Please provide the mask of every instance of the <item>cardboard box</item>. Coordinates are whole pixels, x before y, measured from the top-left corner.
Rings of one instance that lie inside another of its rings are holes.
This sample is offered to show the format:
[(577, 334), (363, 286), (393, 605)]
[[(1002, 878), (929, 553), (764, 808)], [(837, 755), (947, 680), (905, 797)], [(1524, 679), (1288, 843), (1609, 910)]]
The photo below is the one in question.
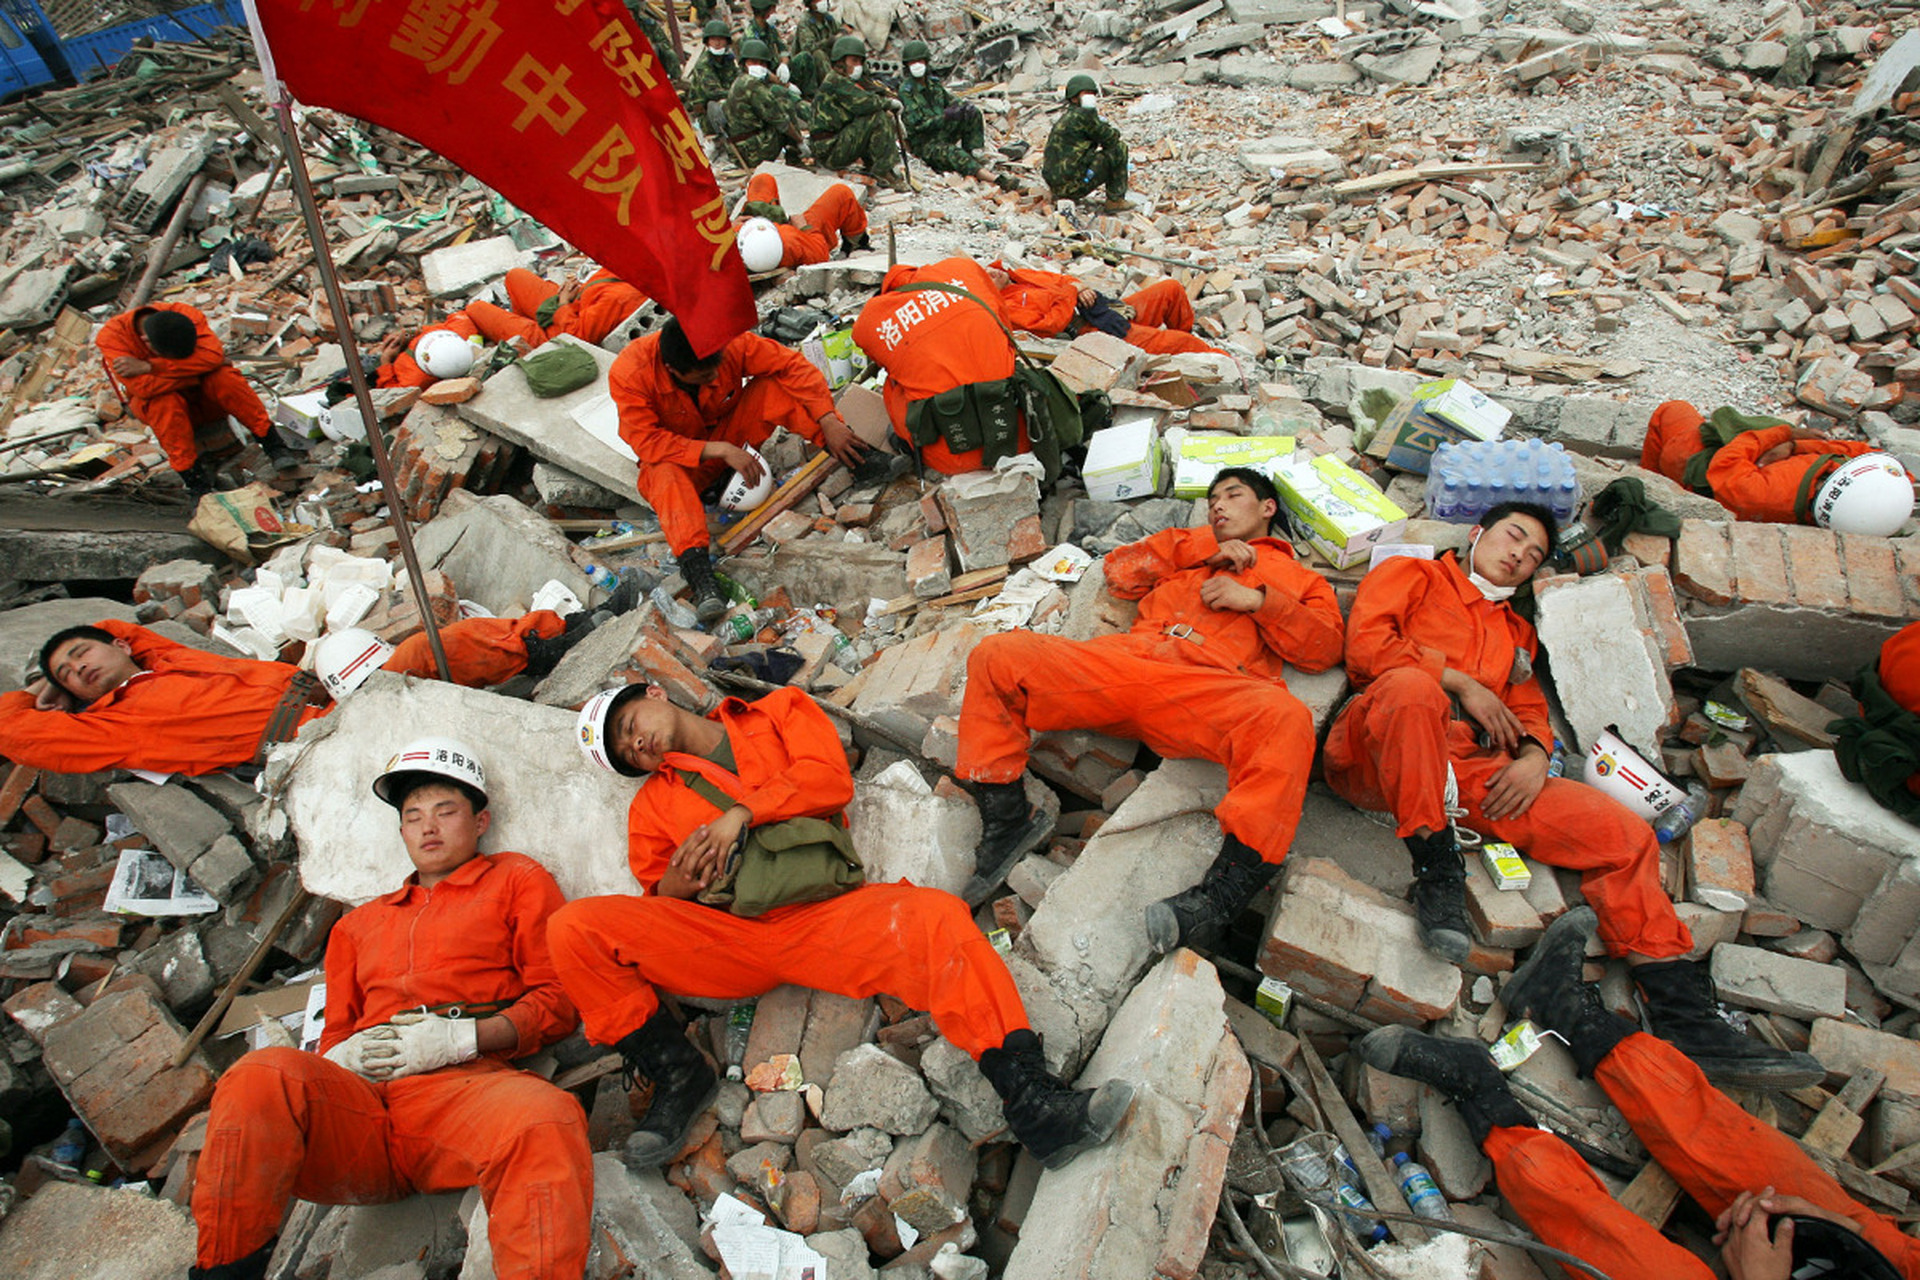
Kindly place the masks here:
[(1512, 413), (1459, 379), (1440, 379), (1418, 385), (1378, 430), (1390, 442), (1385, 461), (1395, 468), (1424, 475), (1430, 468), (1433, 452), (1440, 444), (1499, 439)]
[(1173, 496), (1181, 498), (1204, 497), (1218, 471), (1231, 467), (1249, 467), (1272, 477), (1278, 463), (1292, 454), (1296, 443), (1292, 437), (1276, 436), (1246, 437), (1221, 433), (1190, 433), (1182, 438), (1174, 461)]
[(1269, 976), (1262, 979), (1255, 993), (1255, 1008), (1269, 1018), (1275, 1025), (1283, 1027), (1290, 1008), (1294, 993), (1290, 985), (1281, 979)]
[(1509, 843), (1497, 841), (1487, 841), (1480, 847), (1483, 865), (1498, 889), (1511, 891), (1524, 890), (1530, 886), (1531, 872), (1517, 849)]
[(1407, 514), (1355, 469), (1335, 457), (1321, 456), (1288, 460), (1275, 468), (1274, 477), (1282, 502), (1294, 524), (1321, 555), (1337, 568), (1347, 569), (1369, 558), (1375, 545), (1398, 543), (1406, 528)]
[(1163, 476), (1163, 458), (1155, 417), (1146, 417), (1098, 431), (1090, 438), (1083, 470), (1083, 478), (1090, 499), (1109, 501), (1149, 497), (1159, 492)]
[(808, 337), (800, 345), (801, 352), (825, 377), (831, 389), (836, 390), (852, 381), (854, 346), (851, 326)]

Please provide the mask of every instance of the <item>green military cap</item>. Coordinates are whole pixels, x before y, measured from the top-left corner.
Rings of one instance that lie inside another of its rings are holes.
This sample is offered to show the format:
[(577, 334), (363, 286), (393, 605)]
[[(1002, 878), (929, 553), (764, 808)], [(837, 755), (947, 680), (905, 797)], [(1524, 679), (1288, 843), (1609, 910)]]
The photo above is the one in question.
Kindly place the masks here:
[(837, 38), (831, 48), (831, 60), (836, 62), (848, 57), (865, 57), (867, 52), (865, 42), (860, 36), (848, 34)]
[(926, 42), (919, 40), (908, 41), (904, 47), (901, 56), (902, 62), (925, 61), (930, 58), (930, 49)]
[(1094, 78), (1089, 75), (1083, 73), (1072, 76), (1065, 87), (1064, 95), (1067, 99), (1071, 100), (1083, 93), (1100, 93)]
[(770, 62), (772, 57), (770, 48), (763, 40), (756, 38), (750, 38), (741, 43), (738, 56), (744, 61), (758, 61), (764, 63)]
[(724, 20), (716, 18), (708, 21), (704, 28), (704, 39), (710, 39), (719, 38), (732, 39), (732, 32)]

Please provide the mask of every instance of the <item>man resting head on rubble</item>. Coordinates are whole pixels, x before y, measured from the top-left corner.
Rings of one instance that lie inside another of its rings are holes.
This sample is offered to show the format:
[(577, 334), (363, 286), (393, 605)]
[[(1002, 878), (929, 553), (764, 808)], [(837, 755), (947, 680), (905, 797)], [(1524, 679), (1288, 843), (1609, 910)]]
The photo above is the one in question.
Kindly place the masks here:
[(1141, 603), (1131, 632), (1078, 641), (1020, 630), (988, 636), (970, 654), (958, 735), (957, 776), (974, 783), (984, 829), (968, 901), (983, 901), (1023, 855), (1046, 840), (1051, 824), (1027, 801), (1023, 780), (1032, 731), (1088, 729), (1142, 742), (1164, 757), (1214, 760), (1227, 768), (1227, 794), (1214, 811), (1225, 834), (1217, 857), (1198, 885), (1146, 908), (1146, 928), (1155, 951), (1210, 945), (1278, 871), (1299, 821), (1314, 750), (1313, 717), (1283, 682), (1285, 663), (1316, 673), (1340, 661), (1343, 620), (1326, 580), (1297, 562), (1290, 544), (1270, 532), (1280, 506), (1272, 481), (1250, 468), (1227, 468), (1217, 475), (1208, 492), (1208, 526), (1166, 530), (1108, 553), (1103, 564), (1109, 592)]
[[(1838, 440), (1779, 420), (1721, 408), (1705, 419), (1692, 404), (1671, 400), (1656, 408), (1643, 443), (1641, 465), (1718, 501), (1742, 521), (1819, 525), (1847, 533), (1890, 536), (1904, 524), (1914, 506), (1914, 479), (1898, 463), (1866, 442)], [(1848, 467), (1848, 460), (1869, 455), (1884, 463)]]
[(1884, 643), (1875, 661), (1855, 677), (1851, 689), (1859, 704), (1859, 714), (1836, 721), (1829, 727), (1836, 735), (1836, 757), (1843, 775), (1862, 784), (1877, 801), (1909, 822), (1920, 824), (1920, 623), (1911, 623)]
[[(286, 663), (217, 655), (180, 643), (143, 627), (113, 619), (56, 632), (41, 648), (39, 677), (24, 690), (0, 694), (0, 754), (28, 767), (78, 774), (116, 767), (198, 775), (263, 761), (271, 746), (293, 738), (302, 724), (325, 713), (373, 668), (431, 678), (439, 674), (424, 630), (390, 648), (362, 631), (371, 652), (359, 671), (343, 663), (339, 679), (326, 680)], [(601, 621), (634, 606), (638, 582), (622, 585), (599, 611), (567, 616), (541, 609), (513, 619), (480, 618), (457, 621), (439, 629), (453, 682), (473, 688), (500, 683), (524, 673), (539, 679)]]
[(587, 1261), (593, 1171), (584, 1112), (576, 1098), (513, 1064), (570, 1035), (578, 1020), (547, 955), (546, 928), (563, 899), (553, 877), (533, 859), (511, 851), (482, 856), (476, 846), (491, 820), (483, 767), (471, 748), (448, 738), (425, 738), (395, 754), (374, 784), (375, 795), (394, 807), (414, 871), (400, 888), (344, 915), (330, 932), (325, 961), (325, 1023), (318, 1054), (287, 1047), (250, 1052), (223, 1075), (216, 1087), (192, 1198), (200, 1243), (190, 1280), (255, 1280), (264, 1277), (285, 1212), (294, 1197), (320, 1204), (373, 1204), (477, 1186), (486, 1204), (495, 1273), (502, 1280), (578, 1280)]
[(619, 412), (619, 434), (639, 460), (637, 491), (657, 516), (703, 624), (715, 622), (726, 608), (709, 559), (710, 536), (700, 493), (733, 471), (754, 485), (763, 475), (763, 463), (747, 449), (762, 444), (778, 425), (823, 448), (848, 467), (858, 467), (865, 448), (836, 409), (825, 376), (799, 352), (750, 331), (737, 335), (705, 358), (697, 355), (675, 317), (659, 329), (627, 345), (609, 371), (609, 390)]
[(1434, 952), (1457, 964), (1467, 961), (1474, 943), (1466, 912), (1461, 843), (1497, 838), (1546, 864), (1578, 870), (1610, 955), (1627, 957), (1654, 1033), (1674, 1043), (1716, 1081), (1748, 1087), (1791, 1088), (1817, 1082), (1824, 1073), (1806, 1054), (1785, 1054), (1737, 1032), (1716, 1013), (1711, 979), (1703, 966), (1684, 958), (1694, 944), (1661, 884), (1659, 846), (1648, 823), (1612, 797), (1574, 780), (1547, 777), (1552, 736), (1545, 695), (1534, 672), (1538, 646), (1533, 629), (1508, 602), (1551, 553), (1557, 527), (1549, 510), (1529, 503), (1505, 503), (1486, 512), (1463, 555), (1450, 551), (1431, 561), (1399, 556), (1381, 563), (1362, 579), (1347, 624), (1346, 669), (1358, 692), (1336, 716), (1323, 749), (1326, 782), (1360, 809), (1391, 812), (1413, 860), (1413, 900), (1422, 937)]
[[(1584, 956), (1597, 924), (1592, 909), (1583, 906), (1557, 918), (1501, 993), (1510, 1018), (1529, 1018), (1564, 1039), (1581, 1074), (1599, 1084), (1655, 1160), (1714, 1220), (1731, 1280), (1787, 1280), (1791, 1275), (1847, 1277), (1851, 1280), (1920, 1280), (1920, 1243), (1858, 1201), (1799, 1144), (1710, 1086), (1695, 1061), (1608, 1009), (1597, 987), (1582, 980)], [(1571, 1146), (1535, 1122), (1479, 1040), (1436, 1037), (1398, 1026), (1378, 1029), (1356, 1043), (1358, 1054), (1374, 1068), (1428, 1084), (1451, 1099), (1495, 1170), (1500, 1193), (1538, 1238), (1620, 1280), (1712, 1280), (1715, 1270), (1616, 1199)]]
[(530, 270), (517, 267), (507, 271), (503, 284), (510, 306), (505, 308), (484, 299), (471, 301), (463, 312), (484, 339), (492, 343), (514, 341), (523, 355), (565, 333), (596, 346), (647, 300), (647, 295), (606, 268), (598, 268), (583, 281), (570, 276), (559, 285), (544, 279)]
[(675, 1157), (717, 1089), (716, 1073), (656, 993), (741, 1000), (789, 983), (856, 998), (885, 993), (931, 1014), (943, 1035), (974, 1058), (1001, 1099), (1012, 1134), (1050, 1169), (1107, 1140), (1130, 1107), (1133, 1086), (1110, 1080), (1095, 1090), (1074, 1090), (1051, 1074), (1006, 965), (955, 895), (910, 884), (865, 884), (821, 900), (795, 900), (750, 917), (704, 901), (748, 834), (796, 819), (821, 819), (841, 829), (855, 788), (841, 740), (822, 709), (800, 690), (782, 688), (753, 703), (729, 697), (706, 718), (674, 706), (658, 686), (636, 684), (589, 700), (579, 716), (578, 745), (593, 763), (628, 776), (647, 775), (629, 806), (629, 857), (644, 894), (577, 899), (555, 914), (548, 933), (556, 968), (592, 1042), (617, 1048), (633, 1073), (653, 1081), (652, 1103), (624, 1150), (634, 1169), (650, 1169)]
[(231, 415), (262, 443), (277, 465), (292, 461), (296, 455), (280, 446), (271, 433), (272, 421), (261, 397), (229, 361), (203, 313), (186, 303), (154, 303), (119, 314), (104, 324), (95, 339), (114, 389), (133, 417), (148, 426), (191, 495), (212, 492), (220, 483), (199, 455), (194, 426), (220, 422)]
[[(385, 388), (427, 387), (440, 380), (466, 376), (474, 362), (479, 329), (463, 310), (454, 312), (444, 320), (424, 327), (410, 336), (402, 332), (390, 333), (376, 348), (375, 386)], [(422, 346), (435, 333), (449, 333), (462, 340), (459, 344), (441, 340)]]
[(1076, 336), (1096, 328), (1151, 353), (1216, 353), (1220, 350), (1193, 335), (1195, 312), (1184, 288), (1171, 278), (1154, 281), (1120, 300), (1101, 293), (1069, 274), (1026, 268), (1010, 268), (996, 259), (985, 271), (999, 292), (1003, 313), (1011, 327), (1044, 336)]
[(746, 268), (753, 273), (826, 262), (836, 247), (844, 242), (849, 252), (869, 250), (868, 219), (853, 189), (847, 183), (833, 182), (800, 216), (792, 217), (779, 204), (778, 182), (773, 174), (757, 173), (748, 181), (744, 211), (748, 216), (736, 224), (739, 231), (738, 244)]

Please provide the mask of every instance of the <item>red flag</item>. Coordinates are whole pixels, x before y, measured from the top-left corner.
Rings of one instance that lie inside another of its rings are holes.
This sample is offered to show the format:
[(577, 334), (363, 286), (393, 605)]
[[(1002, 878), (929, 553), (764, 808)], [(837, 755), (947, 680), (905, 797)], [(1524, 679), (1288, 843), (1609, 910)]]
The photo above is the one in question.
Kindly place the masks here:
[(695, 350), (708, 353), (757, 322), (755, 306), (726, 208), (692, 127), (649, 42), (617, 0), (252, 0), (273, 67), (294, 98), (362, 118), (409, 137), (459, 165), (678, 316)]

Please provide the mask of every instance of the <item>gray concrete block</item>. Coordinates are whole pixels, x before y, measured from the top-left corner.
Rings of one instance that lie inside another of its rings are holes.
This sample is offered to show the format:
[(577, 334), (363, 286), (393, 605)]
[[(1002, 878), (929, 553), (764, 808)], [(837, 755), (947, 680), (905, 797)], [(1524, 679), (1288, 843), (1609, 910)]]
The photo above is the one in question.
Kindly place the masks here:
[(942, 1036), (926, 1046), (921, 1055), (921, 1071), (934, 1095), (940, 1102), (940, 1114), (970, 1142), (979, 1142), (1004, 1128), (1005, 1120), (1001, 1101), (972, 1057)]
[(1818, 1017), (1840, 1018), (1846, 1011), (1846, 974), (1838, 967), (1783, 955), (1753, 947), (1725, 944), (1714, 949), (1710, 963), (1718, 997), (1727, 1003), (1808, 1020)]
[(114, 784), (107, 789), (110, 801), (154, 847), (179, 869), (188, 872), (196, 860), (230, 831), (226, 817), (183, 785), (159, 785), (136, 781)]
[(594, 383), (562, 396), (543, 398), (531, 393), (523, 369), (512, 365), (487, 378), (480, 395), (455, 407), (458, 415), (486, 431), (527, 449), (538, 457), (624, 496), (636, 494), (638, 468), (632, 452), (617, 437), (617, 412), (609, 396), (605, 375), (615, 359), (615, 355), (565, 334), (553, 340), (572, 344), (594, 355), (602, 376)]
[(1480, 1194), (1492, 1179), (1492, 1166), (1472, 1137), (1470, 1130), (1456, 1108), (1432, 1088), (1421, 1086), (1419, 1101), (1420, 1129), (1418, 1158), (1429, 1170), (1442, 1192), (1452, 1201), (1466, 1200)]
[(1622, 738), (1649, 759), (1658, 760), (1663, 728), (1675, 719), (1672, 690), (1659, 650), (1636, 611), (1631, 582), (1618, 574), (1599, 574), (1539, 591), (1536, 625), (1541, 645), (1551, 657), (1554, 686), (1581, 750), (1588, 748), (1611, 724)]
[(461, 597), (478, 602), (498, 616), (516, 616), (525, 613), (532, 597), (548, 580), (558, 580), (584, 603), (593, 588), (569, 555), (570, 543), (551, 523), (508, 495), (481, 498), (464, 489), (449, 493), (435, 518), (414, 531), (415, 545), (424, 568), (439, 569), (449, 576)]
[(1637, 462), (1651, 412), (1646, 406), (1599, 396), (1568, 396), (1561, 403), (1555, 428), (1546, 438), (1563, 444), (1568, 450), (1590, 456), (1614, 458)]
[(67, 1280), (81, 1276), (111, 1276), (113, 1280), (176, 1280), (195, 1262), (196, 1226), (186, 1207), (128, 1187), (112, 1189), (50, 1180), (0, 1222), (0, 1271), (17, 1280)]
[(224, 560), (220, 553), (185, 530), (84, 530), (0, 529), (0, 562), (5, 564), (8, 577), (17, 581), (36, 582), (135, 580), (158, 560), (194, 559), (213, 565)]
[[(1788, 604), (1746, 603), (1716, 607), (1688, 598), (1682, 619), (1698, 665), (1713, 671), (1752, 667), (1786, 678), (1800, 680), (1848, 679), (1876, 658), (1883, 643), (1900, 629), (1900, 623), (1842, 615)], [(1808, 643), (1809, 635), (1818, 635), (1818, 643)]]
[(937, 796), (913, 768), (902, 761), (871, 782), (856, 782), (854, 799), (847, 812), (855, 846), (871, 883), (906, 882), (957, 894), (972, 874), (982, 829), (976, 805), (969, 798)]
[(504, 277), (508, 271), (517, 267), (530, 268), (534, 265), (531, 255), (517, 246), (510, 237), (502, 235), (436, 250), (423, 255), (420, 260), (421, 275), (428, 293), (439, 299), (458, 298), (463, 301), (482, 287)]
[(824, 1127), (843, 1132), (869, 1127), (899, 1136), (924, 1132), (938, 1114), (939, 1105), (917, 1072), (876, 1045), (866, 1043), (844, 1053), (836, 1063), (820, 1115)]

